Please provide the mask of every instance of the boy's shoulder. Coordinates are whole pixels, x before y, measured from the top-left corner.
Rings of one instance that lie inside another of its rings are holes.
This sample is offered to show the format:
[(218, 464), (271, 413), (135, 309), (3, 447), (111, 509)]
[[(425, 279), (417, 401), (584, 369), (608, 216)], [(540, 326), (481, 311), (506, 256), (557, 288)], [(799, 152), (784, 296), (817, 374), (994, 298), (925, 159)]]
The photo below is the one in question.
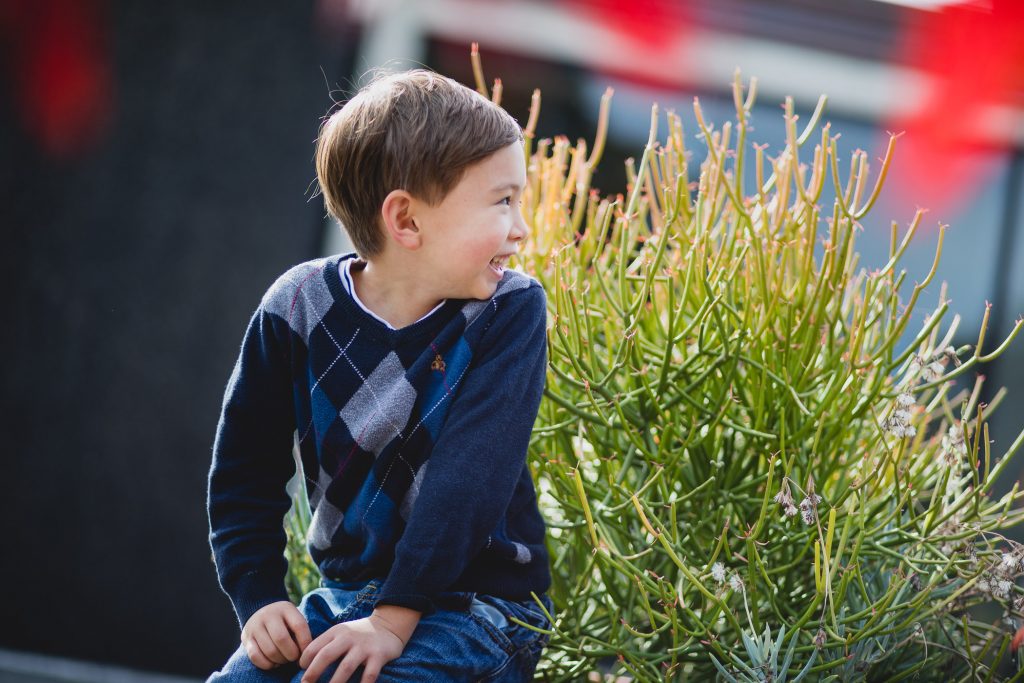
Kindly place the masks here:
[(336, 255), (309, 260), (290, 267), (273, 282), (262, 297), (261, 306), (265, 312), (287, 321), (288, 325), (306, 341), (312, 329), (323, 317), (334, 302), (334, 298), (324, 274), (328, 263), (335, 261), (340, 257)]

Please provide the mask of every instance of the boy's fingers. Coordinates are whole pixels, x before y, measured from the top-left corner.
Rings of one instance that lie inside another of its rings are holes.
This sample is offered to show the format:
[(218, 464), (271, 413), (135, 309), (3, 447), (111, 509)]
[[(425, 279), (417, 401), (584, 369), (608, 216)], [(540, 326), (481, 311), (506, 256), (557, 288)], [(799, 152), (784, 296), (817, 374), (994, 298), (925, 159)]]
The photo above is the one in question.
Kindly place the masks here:
[(267, 624), (267, 630), (273, 642), (276, 646), (279, 652), (289, 661), (295, 661), (301, 653), (297, 645), (293, 639), (285, 620), (272, 621)]
[(363, 654), (353, 649), (348, 651), (344, 658), (339, 664), (337, 669), (331, 678), (329, 683), (345, 683), (350, 680), (354, 672), (363, 662)]
[(315, 657), (319, 652), (329, 641), (323, 634), (305, 647), (299, 659), (300, 668), (304, 669), (308, 669), (311, 665)]
[[(319, 681), (320, 677), (331, 663), (339, 660), (344, 654), (343, 644), (338, 641), (332, 641), (318, 652), (306, 670), (301, 679), (302, 683), (313, 683)], [(337, 670), (341, 671), (341, 664)], [(343, 678), (342, 681), (347, 681), (347, 678)]]
[(308, 623), (302, 614), (297, 610), (286, 612), (284, 619), (289, 629), (295, 638), (300, 654), (308, 647), (312, 640), (310, 629)]
[(265, 657), (271, 662), (275, 664), (282, 664), (287, 661), (278, 649), (266, 627), (255, 632), (253, 636), (257, 644)]
[(249, 639), (244, 644), (244, 648), (249, 658), (253, 665), (262, 670), (269, 670), (276, 666), (265, 657), (254, 639)]
[(299, 683), (317, 683), (321, 672), (319, 667), (318, 667), (315, 658), (308, 668), (303, 667), (303, 672)]
[(375, 683), (378, 679), (383, 663), (376, 659), (371, 658), (366, 661), (363, 675), (359, 683)]

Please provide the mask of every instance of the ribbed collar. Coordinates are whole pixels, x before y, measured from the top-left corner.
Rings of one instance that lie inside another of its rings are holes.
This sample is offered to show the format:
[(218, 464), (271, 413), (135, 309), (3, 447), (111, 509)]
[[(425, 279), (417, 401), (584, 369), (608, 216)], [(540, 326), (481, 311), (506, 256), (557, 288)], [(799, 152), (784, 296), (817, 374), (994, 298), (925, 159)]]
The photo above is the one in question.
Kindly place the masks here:
[(458, 314), (465, 301), (458, 299), (448, 299), (440, 308), (425, 318), (405, 327), (395, 330), (365, 311), (348, 293), (340, 278), (339, 265), (344, 260), (359, 258), (355, 252), (328, 257), (325, 261), (322, 275), (332, 296), (360, 327), (392, 348), (414, 341), (434, 335), (452, 319), (453, 315)]

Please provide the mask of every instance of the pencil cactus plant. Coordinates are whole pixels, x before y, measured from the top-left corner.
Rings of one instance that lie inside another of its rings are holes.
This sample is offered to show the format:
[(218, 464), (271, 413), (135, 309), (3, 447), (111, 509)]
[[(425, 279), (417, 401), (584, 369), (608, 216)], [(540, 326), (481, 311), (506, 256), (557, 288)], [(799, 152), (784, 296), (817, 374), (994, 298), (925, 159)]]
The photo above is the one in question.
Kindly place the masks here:
[[(628, 186), (622, 195), (603, 196), (589, 186), (602, 155), (611, 91), (605, 97), (593, 146), (560, 138), (533, 143), (539, 93), (526, 128), (528, 175), (523, 210), (532, 228), (520, 265), (544, 284), (549, 298), (549, 377), (529, 457), (549, 524), (554, 577), (555, 624), (537, 677), (552, 681), (600, 680), (594, 672), (641, 681), (877, 680), (912, 675), (995, 675), (1004, 666), (1021, 607), (1022, 548), (999, 533), (1023, 519), (1018, 488), (994, 501), (991, 488), (1024, 440), (1023, 432), (999, 459), (990, 455), (987, 422), (1004, 392), (986, 406), (978, 402), (981, 380), (954, 396), (955, 379), (1001, 354), (1024, 321), (991, 353), (983, 353), (988, 309), (975, 345), (950, 346), (959, 318), (940, 330), (948, 305), (944, 289), (920, 330), (912, 329), (912, 313), (937, 270), (945, 227), (941, 226), (932, 270), (909, 290), (896, 266), (923, 218), (919, 211), (903, 235), (893, 222), (889, 263), (876, 270), (857, 269), (856, 233), (878, 196), (896, 144), (894, 137), (874, 181), (864, 151), (854, 152), (844, 178), (836, 134), (820, 123), (824, 97), (807, 126), (799, 129), (791, 100), (785, 100), (786, 145), (771, 160), (747, 139), (756, 82), (744, 86), (738, 75), (733, 89), (737, 119), (715, 128), (693, 102), (703, 160), (692, 165), (680, 117), (652, 110), (650, 136), (639, 163), (626, 160)], [(1005, 619), (992, 624), (972, 616), (972, 606), (985, 602), (1001, 605)], [(826, 213), (820, 205), (827, 183), (835, 189)]]

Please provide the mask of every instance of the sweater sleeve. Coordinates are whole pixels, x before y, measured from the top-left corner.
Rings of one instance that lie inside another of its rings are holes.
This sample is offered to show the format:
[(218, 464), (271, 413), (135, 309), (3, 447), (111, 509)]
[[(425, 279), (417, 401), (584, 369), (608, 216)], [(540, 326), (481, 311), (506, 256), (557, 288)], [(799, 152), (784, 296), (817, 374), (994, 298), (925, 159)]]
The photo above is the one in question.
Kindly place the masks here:
[(505, 514), (524, 466), (530, 437), (543, 392), (547, 366), (546, 301), (542, 287), (532, 286), (506, 296), (506, 315), (493, 323), (482, 341), (487, 345), (462, 378), (444, 425), (427, 463), (421, 488), (403, 533), (396, 545), (394, 561), (378, 595), (378, 603), (399, 605), (429, 614), (437, 608), (433, 599), (458, 579), (472, 559), (485, 547), (487, 539)]
[[(226, 388), (215, 440), (208, 482), (207, 506), (210, 529), (209, 538), (221, 588), (229, 596), (241, 626), (262, 606), (288, 598), (284, 582), (287, 566), (284, 554), (286, 542), (283, 520), (291, 502), (285, 486), (295, 471), (292, 449), (295, 418), (288, 356), (277, 334), (287, 334), (286, 324), (267, 313), (261, 304), (249, 322), (238, 358)], [(285, 328), (275, 331), (275, 320)]]

